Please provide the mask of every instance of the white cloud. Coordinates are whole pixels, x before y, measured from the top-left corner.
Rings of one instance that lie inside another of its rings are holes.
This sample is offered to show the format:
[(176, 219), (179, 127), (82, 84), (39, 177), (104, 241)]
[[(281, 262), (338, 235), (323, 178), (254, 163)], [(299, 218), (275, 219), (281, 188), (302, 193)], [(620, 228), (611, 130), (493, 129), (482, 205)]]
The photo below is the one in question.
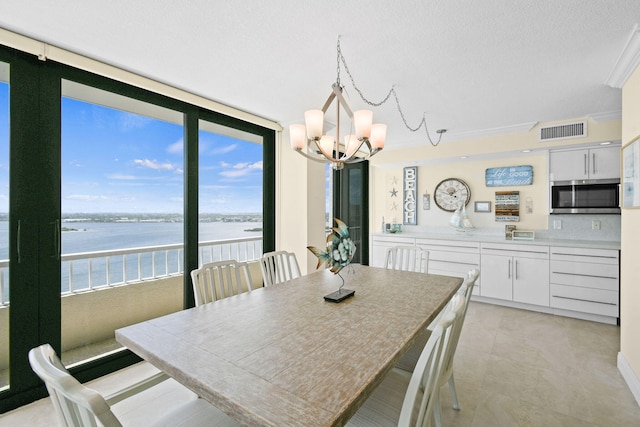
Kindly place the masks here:
[(134, 163), (143, 167), (155, 170), (174, 170), (174, 166), (169, 163), (160, 163), (156, 160), (142, 159), (135, 159)]
[(183, 139), (181, 139), (168, 146), (166, 151), (171, 154), (181, 154), (183, 151)]
[(72, 200), (84, 201), (91, 202), (89, 201), (104, 200), (108, 200), (108, 197), (104, 196), (90, 195), (74, 194), (76, 195), (70, 195), (65, 197), (65, 199)]
[(113, 174), (106, 175), (108, 179), (119, 180), (134, 180), (139, 179), (138, 177), (131, 175), (127, 175), (115, 173)]
[(222, 147), (218, 147), (211, 150), (210, 154), (214, 155), (225, 154), (226, 154), (235, 150), (238, 146), (238, 144), (233, 144)]
[(221, 172), (220, 171), (220, 175), (226, 178), (237, 178), (242, 177), (247, 175), (253, 171), (263, 169), (263, 161), (259, 161), (254, 163), (244, 162), (231, 165), (227, 163), (221, 162), (221, 165), (228, 169)]

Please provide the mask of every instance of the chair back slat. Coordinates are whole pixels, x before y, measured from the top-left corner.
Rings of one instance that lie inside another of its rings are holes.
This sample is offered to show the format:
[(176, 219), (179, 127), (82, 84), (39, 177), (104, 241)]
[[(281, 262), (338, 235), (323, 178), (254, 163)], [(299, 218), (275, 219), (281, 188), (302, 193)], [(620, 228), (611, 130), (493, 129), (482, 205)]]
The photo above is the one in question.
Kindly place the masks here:
[(427, 425), (432, 418), (434, 409), (438, 401), (436, 396), (440, 373), (442, 369), (444, 357), (450, 344), (452, 328), (461, 308), (453, 310), (446, 314), (438, 324), (430, 336), (417, 362), (406, 391), (398, 423), (402, 427)]
[(391, 248), (387, 249), (385, 261), (385, 268), (390, 269), (406, 271), (421, 272), (425, 273), (428, 272), (428, 266), (429, 252), (417, 246), (396, 246)]
[(54, 409), (62, 426), (75, 427), (92, 427), (100, 425), (107, 427), (122, 427), (120, 423), (111, 410), (110, 406), (100, 394), (84, 386), (71, 376), (63, 366), (52, 347), (48, 344), (44, 344), (29, 351), (29, 361), (33, 370), (44, 382), (50, 395)]
[(195, 302), (196, 306), (211, 302), (244, 292), (252, 290), (252, 280), (248, 264), (243, 262), (238, 262), (234, 260), (227, 260), (218, 262), (208, 263), (199, 268), (192, 271), (191, 276)]
[(261, 257), (260, 262), (264, 285), (267, 286), (294, 279), (295, 278), (300, 277), (300, 269), (295, 254), (284, 251), (277, 251), (266, 253)]

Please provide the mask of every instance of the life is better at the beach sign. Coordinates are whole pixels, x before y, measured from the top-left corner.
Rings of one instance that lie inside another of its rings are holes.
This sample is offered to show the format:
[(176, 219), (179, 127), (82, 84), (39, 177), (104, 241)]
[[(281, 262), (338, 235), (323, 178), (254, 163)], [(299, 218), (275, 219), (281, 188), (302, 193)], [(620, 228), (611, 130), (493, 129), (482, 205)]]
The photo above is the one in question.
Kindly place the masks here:
[(503, 167), (491, 168), (487, 168), (485, 174), (486, 186), (490, 187), (533, 185), (533, 168), (529, 165), (524, 166)]

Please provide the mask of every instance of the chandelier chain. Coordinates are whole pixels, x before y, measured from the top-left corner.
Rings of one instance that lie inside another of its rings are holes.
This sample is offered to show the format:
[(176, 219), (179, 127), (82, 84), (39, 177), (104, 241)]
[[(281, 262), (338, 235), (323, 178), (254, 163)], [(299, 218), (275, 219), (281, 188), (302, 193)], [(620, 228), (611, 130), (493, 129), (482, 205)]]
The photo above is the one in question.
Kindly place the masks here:
[(341, 50), (340, 41), (340, 35), (337, 42), (337, 77), (336, 81), (337, 85), (341, 87), (340, 76), (341, 67), (340, 64), (342, 63), (353, 87), (359, 95), (362, 100), (369, 105), (376, 107), (382, 106), (384, 104), (393, 96), (398, 111), (406, 128), (412, 132), (417, 132), (423, 127), (424, 127), (426, 135), (431, 145), (435, 147), (440, 143), (444, 130), (436, 131), (439, 135), (438, 141), (434, 142), (430, 136), (426, 121), (426, 113), (423, 113), (422, 119), (417, 127), (412, 127), (409, 125), (403, 112), (395, 86), (392, 86), (386, 96), (379, 102), (374, 102), (366, 98), (359, 87), (357, 86), (344, 57)]

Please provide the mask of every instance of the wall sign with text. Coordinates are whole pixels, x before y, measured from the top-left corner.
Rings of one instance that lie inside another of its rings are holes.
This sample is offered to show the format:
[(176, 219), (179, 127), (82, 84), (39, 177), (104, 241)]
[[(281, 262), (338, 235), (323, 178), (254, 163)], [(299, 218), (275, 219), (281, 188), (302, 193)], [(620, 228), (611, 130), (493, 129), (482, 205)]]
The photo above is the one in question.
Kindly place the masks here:
[(485, 175), (487, 187), (532, 185), (533, 181), (533, 171), (532, 166), (528, 165), (526, 166), (500, 167), (494, 168), (487, 168)]
[(405, 167), (403, 171), (403, 224), (408, 225), (417, 225), (417, 209), (416, 205), (417, 195), (417, 167)]

